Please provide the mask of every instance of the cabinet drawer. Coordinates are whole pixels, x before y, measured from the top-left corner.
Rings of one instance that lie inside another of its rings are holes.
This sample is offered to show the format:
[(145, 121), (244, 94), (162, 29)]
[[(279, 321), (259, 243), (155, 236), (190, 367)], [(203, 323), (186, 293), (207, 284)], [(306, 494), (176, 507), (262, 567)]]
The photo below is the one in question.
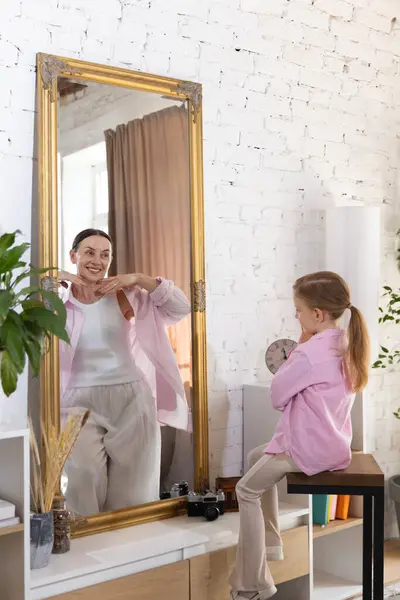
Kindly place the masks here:
[[(229, 590), (228, 579), (234, 564), (236, 553), (236, 546), (199, 556), (190, 559), (190, 600), (224, 600), (229, 597)], [(309, 574), (309, 549), (308, 526), (302, 526), (282, 532), (285, 558), (283, 561), (271, 562), (269, 564), (272, 575), (276, 584), (292, 580)]]
[(189, 600), (189, 561), (184, 561), (157, 568), (133, 575), (109, 581), (56, 596), (48, 600), (153, 600), (165, 598), (167, 593), (168, 598), (172, 598), (175, 600)]
[(308, 526), (302, 526), (290, 530), (284, 531), (282, 536), (284, 547), (284, 560), (269, 563), (270, 569), (276, 585), (288, 581), (307, 575), (310, 571), (309, 556), (309, 549)]

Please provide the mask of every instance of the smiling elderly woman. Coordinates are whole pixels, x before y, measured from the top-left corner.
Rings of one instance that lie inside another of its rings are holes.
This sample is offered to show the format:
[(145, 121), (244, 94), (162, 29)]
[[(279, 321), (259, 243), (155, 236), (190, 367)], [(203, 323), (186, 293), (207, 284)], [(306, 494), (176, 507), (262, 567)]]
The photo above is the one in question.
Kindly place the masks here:
[(135, 273), (106, 277), (112, 258), (112, 242), (108, 234), (100, 230), (88, 229), (76, 235), (70, 254), (71, 261), (77, 268), (77, 275), (61, 271), (58, 276), (67, 312), (67, 328), (72, 344), (60, 343), (61, 382), (61, 408), (63, 416), (80, 408), (90, 409), (90, 417), (83, 429), (66, 467), (68, 482), (66, 498), (68, 508), (75, 513), (85, 516), (108, 510), (115, 510), (159, 500), (159, 488), (161, 449), (160, 423), (184, 430), (190, 429), (190, 417), (183, 385), (173, 351), (167, 336), (166, 327), (177, 323), (191, 311), (184, 293), (168, 280)]

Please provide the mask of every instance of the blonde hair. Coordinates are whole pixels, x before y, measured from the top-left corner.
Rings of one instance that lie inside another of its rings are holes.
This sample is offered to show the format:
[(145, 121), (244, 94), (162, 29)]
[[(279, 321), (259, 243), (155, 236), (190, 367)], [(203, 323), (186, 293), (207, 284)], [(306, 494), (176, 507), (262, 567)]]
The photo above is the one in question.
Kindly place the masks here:
[(332, 319), (336, 321), (342, 316), (346, 309), (350, 309), (351, 315), (348, 331), (348, 345), (344, 357), (344, 362), (349, 381), (354, 392), (359, 392), (364, 389), (368, 381), (368, 373), (370, 357), (370, 347), (368, 331), (365, 320), (361, 312), (351, 304), (349, 287), (342, 277), (332, 272), (326, 271), (321, 271), (304, 276), (298, 279), (293, 286), (295, 296), (304, 300), (310, 308), (322, 310), (329, 314)]

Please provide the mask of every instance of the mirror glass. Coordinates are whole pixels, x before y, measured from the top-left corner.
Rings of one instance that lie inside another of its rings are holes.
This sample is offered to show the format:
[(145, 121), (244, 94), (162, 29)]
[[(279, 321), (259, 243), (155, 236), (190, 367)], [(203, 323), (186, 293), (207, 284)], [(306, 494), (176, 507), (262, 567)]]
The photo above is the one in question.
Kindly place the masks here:
[(58, 200), (60, 292), (65, 300), (71, 345), (60, 343), (61, 417), (63, 422), (72, 411), (89, 410), (90, 414), (67, 463), (61, 485), (67, 507), (76, 516), (87, 516), (139, 505), (181, 495), (193, 486), (193, 454), (190, 415), (192, 380), (192, 320), (189, 302), (191, 274), (189, 143), (189, 117), (187, 104), (151, 93), (79, 80), (60, 78), (58, 92)]

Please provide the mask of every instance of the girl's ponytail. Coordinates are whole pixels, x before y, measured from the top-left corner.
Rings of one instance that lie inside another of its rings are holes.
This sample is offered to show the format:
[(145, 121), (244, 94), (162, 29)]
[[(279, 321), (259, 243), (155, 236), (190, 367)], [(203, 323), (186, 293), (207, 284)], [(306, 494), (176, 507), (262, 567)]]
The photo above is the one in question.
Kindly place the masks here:
[(354, 392), (361, 392), (365, 387), (368, 381), (368, 376), (370, 357), (370, 346), (369, 337), (365, 320), (361, 312), (355, 307), (350, 305), (351, 316), (348, 328), (348, 338), (347, 363), (351, 383)]

